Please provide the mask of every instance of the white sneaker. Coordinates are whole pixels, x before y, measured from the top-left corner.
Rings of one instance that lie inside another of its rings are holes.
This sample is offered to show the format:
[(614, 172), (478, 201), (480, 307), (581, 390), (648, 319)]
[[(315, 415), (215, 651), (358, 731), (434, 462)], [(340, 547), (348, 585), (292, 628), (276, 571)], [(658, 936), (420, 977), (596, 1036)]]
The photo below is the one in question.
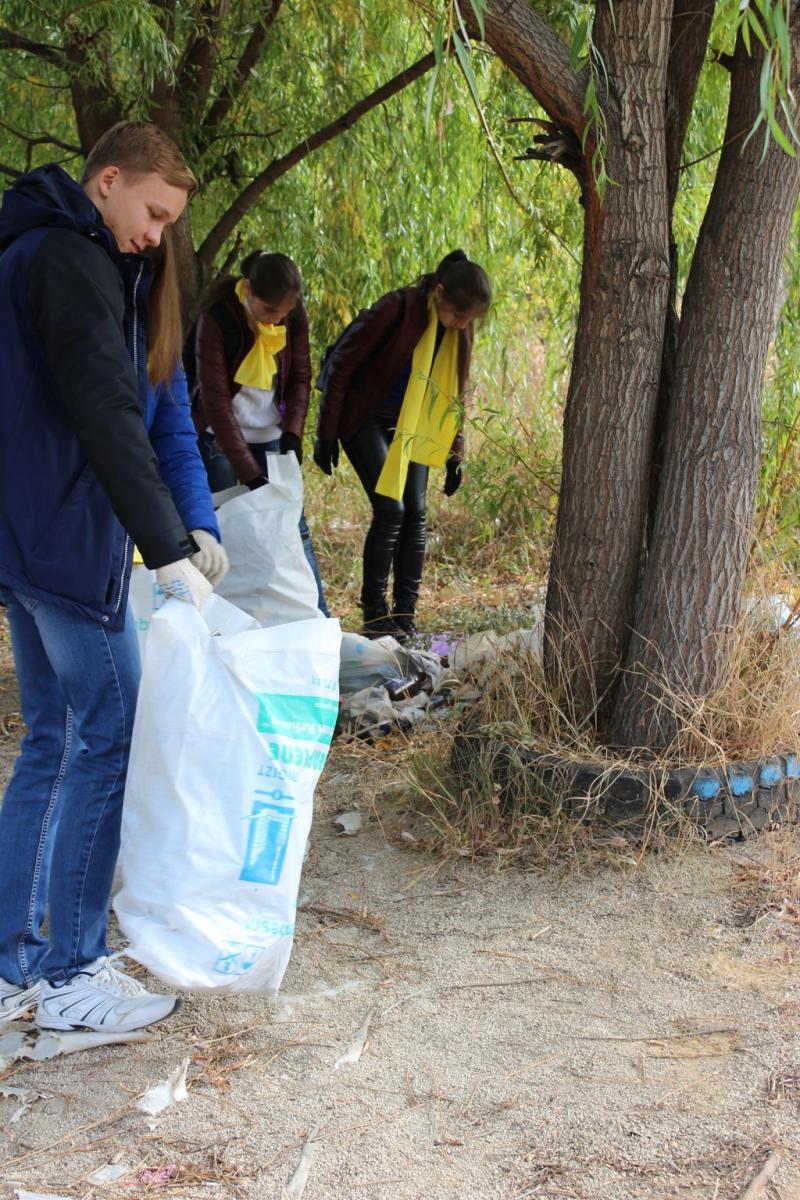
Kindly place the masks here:
[(29, 987), (25, 987), (10, 983), (0, 978), (0, 1025), (10, 1022), (34, 1007), (40, 995), (42, 987), (42, 983), (37, 983)]
[(40, 1028), (60, 1030), (86, 1029), (109, 1032), (128, 1032), (148, 1026), (170, 1015), (181, 1004), (177, 996), (148, 993), (142, 985), (114, 967), (109, 957), (102, 957), (88, 965), (61, 986), (43, 983), (36, 1014), (36, 1023)]

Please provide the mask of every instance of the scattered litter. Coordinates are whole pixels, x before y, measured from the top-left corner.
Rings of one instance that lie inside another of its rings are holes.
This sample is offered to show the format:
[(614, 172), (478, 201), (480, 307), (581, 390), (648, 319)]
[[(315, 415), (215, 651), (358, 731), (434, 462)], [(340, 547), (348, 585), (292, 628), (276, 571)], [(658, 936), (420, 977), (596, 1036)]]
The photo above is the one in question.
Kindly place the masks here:
[(352, 979), (338, 985), (331, 985), (323, 981), (314, 992), (302, 993), (282, 993), (277, 1003), (281, 1006), (274, 1011), (273, 1018), (278, 1023), (289, 1020), (293, 1014), (296, 1007), (326, 999), (334, 998), (343, 993), (356, 990), (362, 990), (371, 986), (369, 981), (358, 979)]
[(337, 815), (334, 819), (334, 824), (340, 827), (342, 834), (346, 836), (353, 836), (361, 830), (363, 823), (363, 814), (357, 810), (352, 810)]
[(130, 1168), (126, 1163), (109, 1163), (97, 1169), (86, 1178), (86, 1183), (99, 1185), (111, 1183), (115, 1181), (128, 1172)]
[(328, 788), (352, 781), (354, 777), (354, 772), (338, 772), (330, 776), (326, 777), (325, 781)]
[(430, 652), (436, 655), (443, 660), (449, 660), (459, 641), (458, 636), (445, 634), (434, 637), (430, 643)]
[(42, 1094), (30, 1089), (4, 1085), (0, 1089), (0, 1095), (5, 1098), (15, 1098), (20, 1101), (9, 1119), (9, 1124), (19, 1121), (35, 1102), (43, 1098)]
[(24, 1056), (24, 1050), (30, 1043), (27, 1032), (16, 1030), (0, 1036), (0, 1071), (4, 1071), (8, 1065), (17, 1059)]
[(425, 692), (421, 692), (408, 699), (392, 703), (386, 686), (375, 685), (341, 697), (339, 719), (347, 731), (360, 738), (372, 738), (384, 735), (394, 728), (407, 729), (424, 719), (432, 698)]
[(134, 1031), (123, 1033), (80, 1031), (58, 1033), (51, 1031), (37, 1033), (13, 1031), (0, 1037), (0, 1072), (5, 1070), (13, 1061), (25, 1058), (35, 1061), (42, 1061), (61, 1055), (73, 1053), (106, 1045), (150, 1041), (156, 1036), (144, 1031)]
[(294, 1200), (300, 1200), (305, 1190), (313, 1160), (314, 1152), (314, 1141), (318, 1133), (318, 1126), (313, 1126), (309, 1132), (303, 1147), (299, 1163), (287, 1187), (287, 1196)]
[(74, 1197), (67, 1197), (60, 1194), (32, 1192), (22, 1189), (14, 1188), (14, 1194), (17, 1200), (74, 1200)]
[(402, 673), (402, 664), (400, 660), (401, 647), (394, 638), (369, 639), (353, 633), (343, 632), (340, 653), (339, 684), (341, 694), (352, 693), (396, 677)]
[(371, 1022), (373, 1018), (375, 1010), (371, 1009), (368, 1013), (361, 1028), (358, 1032), (354, 1040), (344, 1055), (337, 1060), (334, 1066), (334, 1070), (338, 1070), (341, 1066), (358, 1063), (361, 1057), (365, 1047)]
[(346, 695), (394, 680), (411, 676), (427, 675), (434, 687), (442, 673), (441, 657), (435, 653), (403, 646), (394, 638), (369, 639), (357, 634), (345, 632), (342, 636), (340, 659), (339, 681), (341, 694)]
[(777, 633), (781, 629), (793, 637), (800, 636), (800, 626), (798, 605), (790, 596), (778, 594), (769, 596), (759, 595), (751, 597), (744, 602), (745, 616), (753, 618), (753, 623), (766, 628), (772, 633)]
[(520, 656), (526, 653), (541, 657), (543, 637), (543, 619), (530, 629), (518, 630), (502, 635), (491, 632), (476, 633), (460, 642), (454, 649), (450, 657), (451, 668), (456, 674), (460, 675), (468, 671), (482, 678), (489, 676), (498, 656)]
[(147, 1185), (161, 1185), (166, 1183), (178, 1173), (178, 1167), (173, 1164), (164, 1164), (158, 1167), (145, 1169), (138, 1173), (128, 1186)]
[(402, 645), (390, 636), (373, 640), (349, 633), (343, 634), (340, 670), (340, 730), (357, 738), (369, 740), (384, 736), (394, 729), (407, 730), (430, 717), (432, 710), (451, 700), (461, 704), (478, 698), (502, 656), (504, 669), (513, 671), (515, 662), (527, 655), (542, 656), (544, 609), (539, 605), (532, 613), (533, 627), (500, 634), (488, 630), (460, 639), (449, 633), (432, 637), (427, 650)]
[(403, 830), (400, 835), (402, 839), (412, 844), (416, 844), (417, 840), (411, 832), (407, 830)]
[(167, 1079), (151, 1087), (137, 1102), (137, 1109), (154, 1116), (173, 1104), (187, 1099), (186, 1077), (190, 1059), (187, 1055)]

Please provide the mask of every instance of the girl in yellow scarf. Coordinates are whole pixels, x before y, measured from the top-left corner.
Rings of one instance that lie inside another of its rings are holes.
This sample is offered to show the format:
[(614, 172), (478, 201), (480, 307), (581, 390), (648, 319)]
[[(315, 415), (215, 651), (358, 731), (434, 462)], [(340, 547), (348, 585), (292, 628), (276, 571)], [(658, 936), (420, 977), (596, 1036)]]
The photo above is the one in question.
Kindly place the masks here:
[[(450, 497), (460, 485), (463, 440), (459, 431), (461, 399), (468, 378), (474, 321), (486, 314), (492, 293), (485, 272), (458, 249), (445, 257), (434, 272), (422, 277), (417, 285), (392, 291), (357, 316), (326, 357), (319, 385), (323, 393), (314, 459), (327, 475), (337, 465), (339, 440), (357, 473), (372, 507), (372, 520), (364, 548), (361, 602), (366, 636), (391, 635), (403, 640), (416, 633), (414, 619), (425, 553), (425, 502), (429, 467), (446, 467), (444, 491)], [(387, 598), (389, 575), (394, 572), (393, 606), (390, 610)]]
[[(207, 295), (195, 336), (196, 383), (194, 417), (212, 491), (221, 491), (239, 481), (253, 489), (267, 484), (268, 455), (292, 453), (302, 462), (302, 439), (309, 400), (311, 375), (307, 315), (302, 298), (302, 279), (294, 260), (277, 252), (254, 251), (243, 260), (239, 280), (228, 277), (213, 284)], [(319, 609), (326, 617), (329, 613), (305, 515), (299, 523), (305, 554), (317, 581)]]

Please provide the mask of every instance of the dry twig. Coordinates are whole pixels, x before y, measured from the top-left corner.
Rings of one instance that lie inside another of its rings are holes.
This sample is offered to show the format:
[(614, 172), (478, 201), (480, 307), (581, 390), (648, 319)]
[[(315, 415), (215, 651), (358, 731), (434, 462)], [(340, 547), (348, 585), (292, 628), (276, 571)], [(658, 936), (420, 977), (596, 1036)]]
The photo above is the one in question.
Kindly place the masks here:
[(781, 1163), (781, 1156), (773, 1151), (769, 1156), (761, 1170), (754, 1176), (740, 1196), (738, 1200), (753, 1200), (762, 1194), (767, 1185), (776, 1173)]

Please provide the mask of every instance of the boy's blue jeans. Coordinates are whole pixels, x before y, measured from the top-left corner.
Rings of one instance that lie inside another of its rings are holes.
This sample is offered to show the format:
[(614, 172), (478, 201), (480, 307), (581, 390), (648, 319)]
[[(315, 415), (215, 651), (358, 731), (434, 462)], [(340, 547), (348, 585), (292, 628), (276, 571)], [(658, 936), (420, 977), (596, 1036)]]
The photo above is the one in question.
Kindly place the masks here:
[[(27, 732), (0, 810), (0, 977), (11, 983), (29, 986), (40, 978), (59, 983), (108, 951), (106, 940), (109, 901), (118, 852), (122, 804), (140, 672), (137, 636), (130, 608), (123, 631), (110, 631), (103, 624), (62, 607), (18, 595), (0, 585), (0, 602), (7, 606), (13, 652)], [(42, 933), (42, 923), (48, 915), (48, 936)]]

